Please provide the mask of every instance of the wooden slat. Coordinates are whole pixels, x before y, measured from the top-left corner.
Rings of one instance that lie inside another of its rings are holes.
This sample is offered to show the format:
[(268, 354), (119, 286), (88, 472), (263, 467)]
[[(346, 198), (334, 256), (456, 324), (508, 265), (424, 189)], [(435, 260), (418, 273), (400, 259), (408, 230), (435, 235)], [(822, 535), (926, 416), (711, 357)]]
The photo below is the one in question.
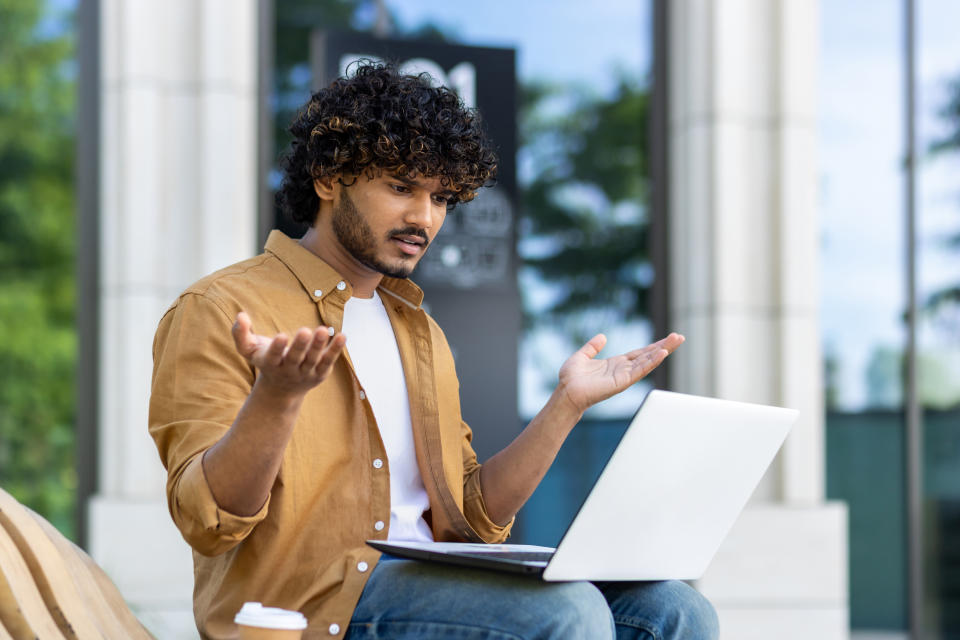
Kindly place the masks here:
[(22, 614), (20, 610), (13, 592), (13, 588), (10, 583), (5, 572), (0, 571), (0, 624), (5, 630), (9, 629), (12, 638), (32, 637), (32, 631), (29, 624)]
[(13, 640), (13, 638), (10, 634), (6, 629), (1, 620), (0, 623), (0, 640)]
[(106, 638), (122, 638), (132, 640), (154, 640), (152, 636), (134, 615), (116, 587), (105, 573), (86, 553), (57, 531), (50, 523), (34, 512), (24, 507), (25, 511), (34, 519), (50, 541), (54, 544), (84, 599), (84, 602)]
[(26, 563), (49, 612), (65, 637), (71, 640), (93, 640), (106, 637), (92, 618), (86, 603), (57, 548), (27, 510), (6, 492), (0, 490), (0, 527), (4, 528), (15, 544)]
[(48, 610), (28, 568), (17, 547), (5, 529), (0, 526), (0, 573), (3, 579), (0, 589), (0, 618), (15, 640), (66, 640)]

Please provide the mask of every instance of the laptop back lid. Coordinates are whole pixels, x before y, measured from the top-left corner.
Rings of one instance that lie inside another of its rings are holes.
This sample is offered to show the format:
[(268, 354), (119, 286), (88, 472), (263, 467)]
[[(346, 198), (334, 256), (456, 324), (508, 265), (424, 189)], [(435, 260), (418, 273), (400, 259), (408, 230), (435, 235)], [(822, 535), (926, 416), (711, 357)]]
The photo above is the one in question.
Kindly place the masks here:
[(647, 396), (565, 535), (543, 574), (544, 581), (697, 579), (701, 577), (768, 467), (799, 414), (794, 410), (653, 390)]

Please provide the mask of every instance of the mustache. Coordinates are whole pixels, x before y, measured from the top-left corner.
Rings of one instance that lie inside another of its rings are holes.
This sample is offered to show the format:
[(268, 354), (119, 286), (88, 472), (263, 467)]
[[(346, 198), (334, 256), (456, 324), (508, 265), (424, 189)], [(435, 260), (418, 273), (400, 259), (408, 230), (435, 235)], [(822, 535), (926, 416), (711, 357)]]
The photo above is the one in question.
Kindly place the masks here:
[(424, 240), (424, 247), (430, 244), (430, 240), (425, 231), (422, 228), (412, 227), (400, 228), (392, 230), (388, 233), (388, 237), (393, 237), (403, 235), (411, 235), (419, 237)]

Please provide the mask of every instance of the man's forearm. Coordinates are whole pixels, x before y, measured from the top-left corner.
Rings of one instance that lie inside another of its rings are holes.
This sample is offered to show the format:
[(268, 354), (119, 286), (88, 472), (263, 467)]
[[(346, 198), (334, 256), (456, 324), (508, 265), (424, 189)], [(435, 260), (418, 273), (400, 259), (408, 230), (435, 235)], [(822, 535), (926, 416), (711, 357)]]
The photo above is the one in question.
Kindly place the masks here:
[(548, 470), (567, 436), (580, 419), (581, 414), (565, 397), (562, 391), (558, 388), (544, 407), (512, 443), (485, 462), (480, 471), (481, 490), (488, 514), (495, 523), (503, 525), (509, 521), (530, 497)]
[(265, 503), (275, 480), (287, 445), (302, 404), (303, 394), (279, 394), (265, 387), (258, 379), (228, 432), (205, 453), (202, 461), (205, 477), (219, 507), (235, 515), (246, 516), (255, 514)]

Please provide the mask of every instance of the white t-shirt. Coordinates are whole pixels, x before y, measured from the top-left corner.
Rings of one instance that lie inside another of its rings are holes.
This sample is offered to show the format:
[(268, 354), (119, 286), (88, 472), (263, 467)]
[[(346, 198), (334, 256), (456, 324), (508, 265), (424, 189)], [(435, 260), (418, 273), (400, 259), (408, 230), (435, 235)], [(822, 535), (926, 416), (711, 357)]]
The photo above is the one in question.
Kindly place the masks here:
[(378, 292), (370, 299), (351, 297), (345, 305), (341, 332), (347, 335), (347, 351), (357, 376), (376, 419), (389, 463), (391, 508), (388, 540), (433, 541), (432, 532), (422, 516), (429, 507), (429, 501), (417, 464), (405, 378), (394, 333)]

